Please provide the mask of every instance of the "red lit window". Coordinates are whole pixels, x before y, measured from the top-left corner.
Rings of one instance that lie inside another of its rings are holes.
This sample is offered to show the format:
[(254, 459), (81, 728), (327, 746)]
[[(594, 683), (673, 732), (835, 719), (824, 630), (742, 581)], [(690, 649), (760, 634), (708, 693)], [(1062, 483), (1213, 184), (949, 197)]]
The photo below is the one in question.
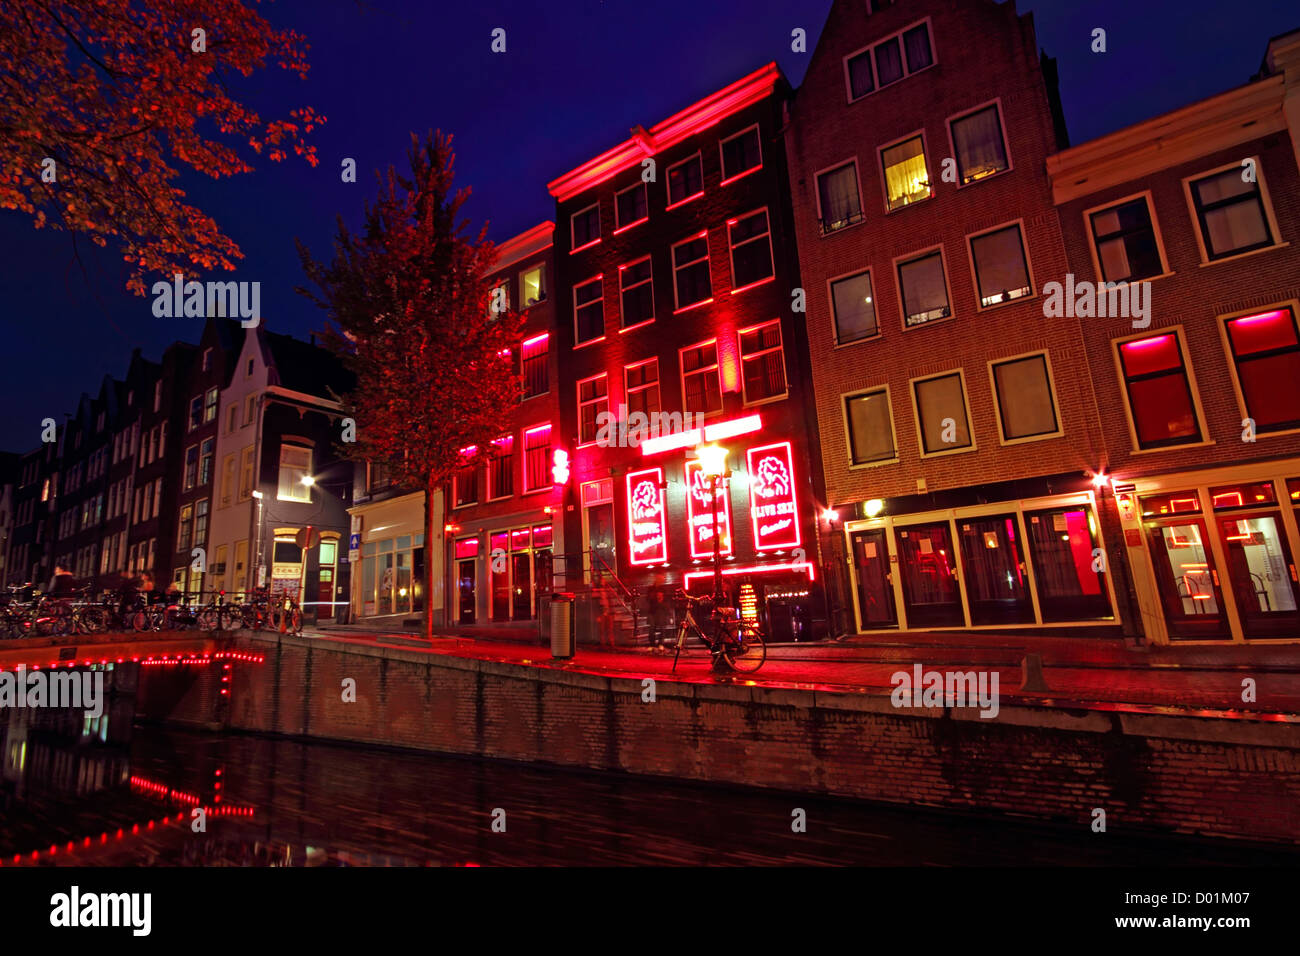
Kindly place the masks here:
[(542, 334), (524, 342), (521, 347), (521, 367), (524, 399), (544, 394), (549, 391), (549, 335)]
[(576, 250), (592, 244), (600, 239), (599, 207), (598, 203), (571, 215), (571, 250)]
[(621, 230), (648, 219), (647, 192), (645, 182), (638, 182), (628, 188), (617, 193), (615, 198), (616, 228)]
[(1157, 448), (1201, 441), (1201, 433), (1177, 334), (1172, 332), (1120, 344), (1119, 351), (1132, 420), (1140, 449)]
[(1272, 432), (1300, 427), (1300, 347), (1295, 316), (1290, 307), (1227, 321), (1228, 338), (1248, 416), (1254, 420), (1256, 432)]
[(488, 498), (493, 499), (507, 497), (513, 494), (513, 436), (507, 436), (493, 441), (488, 472)]
[(778, 319), (767, 323), (739, 333), (744, 401), (748, 404), (781, 397), (787, 394), (780, 323)]
[[(473, 462), (458, 470), (453, 477), (455, 507), (459, 507), (476, 503), (478, 502), (478, 462)], [(466, 449), (466, 454), (473, 456), (475, 449)]]
[(688, 159), (669, 167), (667, 172), (668, 192), (668, 205), (671, 206), (682, 203), (703, 193), (702, 164), (701, 155), (697, 153)]
[(477, 538), (462, 538), (455, 541), (455, 555), (457, 559), (471, 559), (477, 556), (479, 542)]
[(599, 276), (574, 287), (575, 331), (577, 345), (601, 338), (604, 334), (603, 295), (603, 278)]
[(589, 444), (595, 442), (599, 431), (601, 413), (608, 413), (607, 374), (602, 374), (578, 383), (579, 427), (579, 444)]
[(678, 310), (710, 300), (712, 293), (709, 252), (706, 234), (676, 244), (672, 249), (672, 260), (674, 275), (675, 307)]
[(772, 277), (774, 273), (768, 213), (765, 208), (728, 224), (728, 234), (731, 251), (733, 289), (740, 289)]
[(622, 316), (622, 328), (628, 329), (654, 319), (654, 301), (652, 275), (652, 259), (647, 256), (621, 269), (619, 273)]
[(525, 492), (542, 490), (551, 487), (551, 445), (550, 438), (551, 428), (549, 424), (528, 429), (524, 432), (525, 480)]
[(684, 411), (696, 413), (706, 413), (720, 410), (722, 406), (716, 339), (681, 350), (680, 357), (683, 383)]
[(657, 358), (625, 367), (624, 372), (625, 380), (626, 402), (629, 414), (635, 412), (651, 415), (660, 410), (660, 396), (658, 366)]

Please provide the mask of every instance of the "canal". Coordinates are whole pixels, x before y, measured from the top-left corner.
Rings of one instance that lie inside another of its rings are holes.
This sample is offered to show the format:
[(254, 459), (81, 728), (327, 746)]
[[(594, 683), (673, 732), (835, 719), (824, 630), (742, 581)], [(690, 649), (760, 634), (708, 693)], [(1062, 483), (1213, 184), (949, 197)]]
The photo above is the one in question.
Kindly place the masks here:
[[(1018, 820), (976, 818), (935, 811), (553, 768), (246, 735), (190, 732), (133, 723), (129, 709), (110, 708), (100, 717), (0, 709), (4, 771), (0, 794), (0, 864), (284, 866), (343, 865), (972, 865), (1120, 865), (1161, 864), (1296, 865), (1300, 853), (1180, 837), (1127, 834), (1113, 818), (1108, 832)], [(796, 808), (806, 812), (806, 833), (791, 829)], [(193, 827), (195, 807), (204, 808), (202, 833)]]

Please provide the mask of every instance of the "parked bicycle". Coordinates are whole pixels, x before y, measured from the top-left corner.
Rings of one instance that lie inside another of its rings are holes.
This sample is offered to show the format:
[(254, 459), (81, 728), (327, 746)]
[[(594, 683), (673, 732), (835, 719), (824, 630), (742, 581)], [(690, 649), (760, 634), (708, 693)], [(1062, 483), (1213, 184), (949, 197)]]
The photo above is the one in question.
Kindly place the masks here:
[(737, 609), (716, 604), (712, 597), (693, 597), (680, 590), (677, 593), (678, 604), (684, 604), (684, 613), (680, 615), (677, 632), (673, 665), (673, 673), (689, 635), (695, 637), (706, 647), (712, 656), (715, 669), (729, 669), (744, 673), (756, 672), (766, 660), (766, 646), (761, 630), (756, 624), (740, 619)]

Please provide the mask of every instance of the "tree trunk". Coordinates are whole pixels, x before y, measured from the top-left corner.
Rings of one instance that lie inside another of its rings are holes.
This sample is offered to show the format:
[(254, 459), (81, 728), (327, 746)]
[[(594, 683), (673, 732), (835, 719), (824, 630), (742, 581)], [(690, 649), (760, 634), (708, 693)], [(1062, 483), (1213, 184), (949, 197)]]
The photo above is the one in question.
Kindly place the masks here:
[[(434, 612), (435, 554), (441, 554), (444, 550), (441, 540), (441, 529), (434, 528), (434, 500), (437, 487), (435, 481), (426, 480), (424, 508), (425, 542), (424, 579), (424, 622), (423, 631), (426, 639), (432, 640), (434, 629)], [(447, 606), (447, 595), (444, 595), (444, 612)]]

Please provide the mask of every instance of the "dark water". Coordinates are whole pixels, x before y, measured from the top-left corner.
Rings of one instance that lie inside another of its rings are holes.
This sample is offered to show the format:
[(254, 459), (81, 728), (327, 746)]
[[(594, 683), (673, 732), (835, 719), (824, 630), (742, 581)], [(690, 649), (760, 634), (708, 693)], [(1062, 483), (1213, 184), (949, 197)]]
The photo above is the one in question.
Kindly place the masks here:
[[(1088, 829), (971, 817), (770, 792), (744, 791), (640, 778), (258, 737), (181, 732), (132, 725), (130, 711), (117, 706), (97, 722), (46, 711), (0, 711), (4, 772), (0, 787), (0, 865), (50, 865), (598, 865), (721, 864), (1009, 865), (1022, 864), (1297, 864), (1300, 853), (1232, 844), (1126, 834), (1114, 824), (1106, 835)], [(791, 832), (792, 810), (806, 810), (807, 833)], [(206, 807), (206, 832), (193, 832), (193, 807)], [(504, 811), (505, 832), (492, 832), (493, 812)]]

